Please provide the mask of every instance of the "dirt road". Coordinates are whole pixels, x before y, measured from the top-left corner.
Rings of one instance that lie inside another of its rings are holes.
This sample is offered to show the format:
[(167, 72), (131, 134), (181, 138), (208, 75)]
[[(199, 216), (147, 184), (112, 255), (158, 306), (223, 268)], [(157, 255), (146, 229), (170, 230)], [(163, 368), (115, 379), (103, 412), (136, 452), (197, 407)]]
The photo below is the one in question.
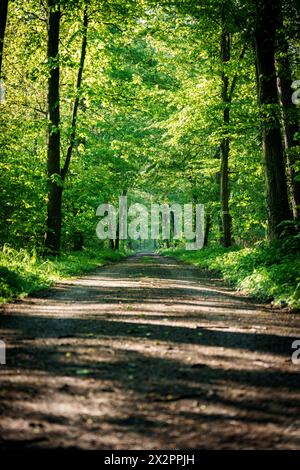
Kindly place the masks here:
[(218, 280), (192, 267), (154, 255), (140, 255), (99, 269), (91, 274), (56, 286), (24, 301), (7, 305), (0, 315), (0, 338), (7, 342), (7, 366), (0, 365), (0, 448), (62, 447), (96, 449), (300, 449), (300, 365), (293, 365), (291, 359), (293, 339), (300, 339), (300, 316), (280, 312), (259, 306), (226, 287)]

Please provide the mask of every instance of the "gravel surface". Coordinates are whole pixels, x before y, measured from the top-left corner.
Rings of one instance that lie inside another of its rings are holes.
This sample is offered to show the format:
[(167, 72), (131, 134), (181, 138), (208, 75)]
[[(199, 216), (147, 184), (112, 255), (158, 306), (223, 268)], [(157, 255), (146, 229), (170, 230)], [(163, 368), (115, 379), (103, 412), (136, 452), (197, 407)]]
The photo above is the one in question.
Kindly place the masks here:
[(300, 449), (300, 366), (291, 362), (292, 342), (300, 337), (300, 316), (259, 305), (229, 288), (210, 274), (172, 259), (149, 254), (140, 254), (101, 268), (78, 279), (61, 283), (51, 289), (37, 293), (23, 301), (5, 305), (0, 314), (0, 336), (7, 344), (7, 364), (0, 367), (0, 449), (48, 448), (128, 449)]

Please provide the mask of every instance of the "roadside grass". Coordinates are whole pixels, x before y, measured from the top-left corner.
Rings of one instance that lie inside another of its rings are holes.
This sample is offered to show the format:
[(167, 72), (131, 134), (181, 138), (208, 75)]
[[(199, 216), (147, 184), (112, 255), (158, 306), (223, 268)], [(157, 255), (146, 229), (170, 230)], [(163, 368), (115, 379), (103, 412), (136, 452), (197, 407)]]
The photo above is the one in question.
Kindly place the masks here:
[(24, 297), (35, 291), (47, 288), (51, 286), (56, 282), (76, 276), (113, 261), (118, 261), (126, 256), (125, 251), (114, 251), (110, 249), (105, 249), (87, 248), (82, 251), (68, 253), (64, 253), (58, 257), (42, 258), (35, 253), (24, 249), (16, 250), (6, 244), (0, 252), (0, 302), (7, 302), (15, 299)]
[(218, 246), (213, 246), (197, 251), (188, 251), (181, 249), (169, 249), (160, 251), (162, 254), (174, 257), (185, 262), (192, 264), (200, 268), (218, 272), (225, 281), (245, 294), (250, 295), (263, 302), (272, 301), (272, 304), (278, 306), (287, 306), (293, 311), (300, 310), (300, 254), (293, 243), (288, 240), (286, 242), (269, 244), (260, 242), (252, 247), (243, 248), (236, 246), (229, 249)]

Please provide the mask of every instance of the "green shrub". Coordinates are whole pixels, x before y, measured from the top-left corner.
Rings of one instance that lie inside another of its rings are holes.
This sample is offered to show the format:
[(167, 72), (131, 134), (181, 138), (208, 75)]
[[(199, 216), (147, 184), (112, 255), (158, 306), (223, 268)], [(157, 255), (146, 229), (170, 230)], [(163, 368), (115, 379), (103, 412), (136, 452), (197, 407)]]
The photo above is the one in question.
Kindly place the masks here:
[(108, 249), (101, 249), (91, 248), (85, 249), (79, 252), (65, 253), (58, 257), (44, 259), (38, 256), (35, 251), (30, 252), (24, 249), (16, 250), (6, 244), (0, 252), (0, 301), (2, 302), (11, 300), (18, 297), (22, 297), (34, 291), (49, 287), (59, 280), (70, 277), (89, 271), (110, 261), (118, 261), (126, 255), (124, 251), (115, 251)]
[(281, 242), (270, 244), (260, 242), (253, 247), (243, 248), (236, 246), (228, 249), (218, 246), (214, 246), (198, 251), (172, 250), (164, 250), (163, 254), (170, 255), (204, 269), (216, 271), (221, 275), (223, 279), (246, 294), (254, 296), (260, 300), (265, 301), (272, 301), (276, 305), (286, 305), (295, 310), (300, 308), (300, 257), (298, 244), (296, 247), (295, 237)]

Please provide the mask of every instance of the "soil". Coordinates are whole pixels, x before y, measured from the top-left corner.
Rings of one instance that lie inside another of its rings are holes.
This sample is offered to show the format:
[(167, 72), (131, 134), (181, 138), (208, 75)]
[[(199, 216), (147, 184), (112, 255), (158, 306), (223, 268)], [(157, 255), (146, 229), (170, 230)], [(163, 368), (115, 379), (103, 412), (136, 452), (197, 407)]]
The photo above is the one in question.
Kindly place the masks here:
[(98, 269), (88, 275), (56, 285), (53, 289), (37, 293), (23, 301), (5, 305), (0, 315), (0, 338), (6, 341), (7, 365), (0, 365), (0, 449), (49, 448), (115, 449), (300, 449), (300, 366), (292, 363), (292, 342), (300, 337), (300, 316), (258, 304), (231, 289), (210, 273), (168, 258), (147, 254), (140, 254)]

